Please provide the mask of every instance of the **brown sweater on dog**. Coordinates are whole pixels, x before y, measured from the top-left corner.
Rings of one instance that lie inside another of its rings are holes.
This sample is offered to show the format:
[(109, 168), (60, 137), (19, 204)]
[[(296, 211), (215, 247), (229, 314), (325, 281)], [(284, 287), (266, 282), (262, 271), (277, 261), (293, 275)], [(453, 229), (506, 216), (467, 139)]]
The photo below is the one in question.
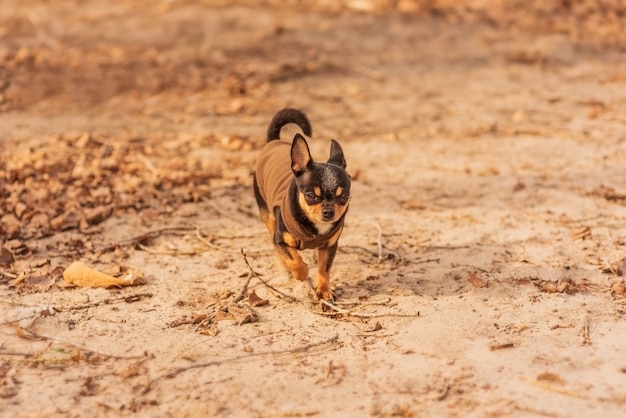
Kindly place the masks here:
[[(294, 177), (291, 167), (291, 142), (279, 140), (274, 140), (267, 143), (262, 150), (257, 160), (256, 169), (256, 179), (260, 194), (267, 204), (269, 211), (273, 213), (275, 207), (280, 207), (282, 219), (288, 231), (298, 242), (299, 249), (312, 248), (317, 248), (327, 243), (328, 237), (335, 233), (343, 222), (339, 222), (328, 233), (321, 236), (306, 230), (297, 220), (297, 215), (293, 211), (292, 204), (286, 196)], [(298, 202), (293, 202), (295, 206)]]

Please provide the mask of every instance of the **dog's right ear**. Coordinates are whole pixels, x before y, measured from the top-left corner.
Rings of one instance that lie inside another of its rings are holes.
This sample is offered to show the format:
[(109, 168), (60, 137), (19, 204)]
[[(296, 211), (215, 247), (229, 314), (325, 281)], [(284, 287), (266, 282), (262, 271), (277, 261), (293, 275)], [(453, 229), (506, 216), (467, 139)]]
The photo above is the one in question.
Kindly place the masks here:
[(293, 173), (297, 176), (303, 174), (306, 170), (310, 168), (313, 162), (308, 145), (305, 139), (301, 134), (297, 133), (294, 137), (291, 148), (291, 158), (292, 162), (291, 166)]

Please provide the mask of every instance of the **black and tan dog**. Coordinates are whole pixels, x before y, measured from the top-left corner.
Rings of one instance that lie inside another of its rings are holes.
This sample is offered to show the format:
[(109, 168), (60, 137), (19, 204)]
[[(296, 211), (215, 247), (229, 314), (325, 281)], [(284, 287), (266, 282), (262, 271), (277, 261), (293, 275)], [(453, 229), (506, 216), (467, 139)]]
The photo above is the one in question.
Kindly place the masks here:
[[(311, 137), (312, 129), (309, 121), (304, 113), (296, 109), (286, 108), (276, 114), (269, 125), (267, 142), (258, 158), (254, 178), (254, 191), (261, 218), (268, 228), (280, 259), (297, 280), (307, 280), (309, 270), (297, 250), (318, 248), (318, 270), (316, 284), (316, 294), (322, 300), (333, 302), (333, 296), (329, 280), (329, 273), (338, 248), (338, 240), (342, 232), (349, 201), (351, 180), (345, 169), (346, 165), (342, 149), (337, 141), (331, 139), (330, 156), (326, 163), (313, 162), (305, 136)], [(280, 140), (281, 128), (290, 123), (298, 125), (303, 134), (297, 133), (291, 142)]]

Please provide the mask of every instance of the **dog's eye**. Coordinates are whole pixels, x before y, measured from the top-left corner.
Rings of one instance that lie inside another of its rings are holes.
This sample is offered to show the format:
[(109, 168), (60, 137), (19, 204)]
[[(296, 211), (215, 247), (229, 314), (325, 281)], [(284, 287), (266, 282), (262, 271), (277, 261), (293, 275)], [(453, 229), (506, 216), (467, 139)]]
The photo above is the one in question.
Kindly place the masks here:
[(309, 201), (315, 201), (319, 199), (318, 196), (314, 195), (316, 194), (312, 192), (306, 192), (305, 195), (306, 200)]
[(346, 204), (349, 200), (349, 193), (344, 191), (338, 196), (337, 196), (336, 200), (338, 204), (342, 205)]

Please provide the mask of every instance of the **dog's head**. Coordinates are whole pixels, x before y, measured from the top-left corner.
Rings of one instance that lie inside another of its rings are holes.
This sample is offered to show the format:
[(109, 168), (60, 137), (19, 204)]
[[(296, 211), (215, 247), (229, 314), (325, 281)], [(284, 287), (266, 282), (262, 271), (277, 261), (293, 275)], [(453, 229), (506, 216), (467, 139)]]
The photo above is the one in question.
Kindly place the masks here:
[(332, 139), (329, 160), (324, 163), (317, 163), (312, 159), (308, 145), (304, 137), (296, 133), (291, 148), (291, 167), (296, 179), (296, 183), (298, 191), (298, 203), (307, 217), (317, 228), (319, 233), (329, 230), (346, 212), (350, 198), (350, 192), (351, 180), (346, 171), (346, 163), (342, 149), (337, 141)]

